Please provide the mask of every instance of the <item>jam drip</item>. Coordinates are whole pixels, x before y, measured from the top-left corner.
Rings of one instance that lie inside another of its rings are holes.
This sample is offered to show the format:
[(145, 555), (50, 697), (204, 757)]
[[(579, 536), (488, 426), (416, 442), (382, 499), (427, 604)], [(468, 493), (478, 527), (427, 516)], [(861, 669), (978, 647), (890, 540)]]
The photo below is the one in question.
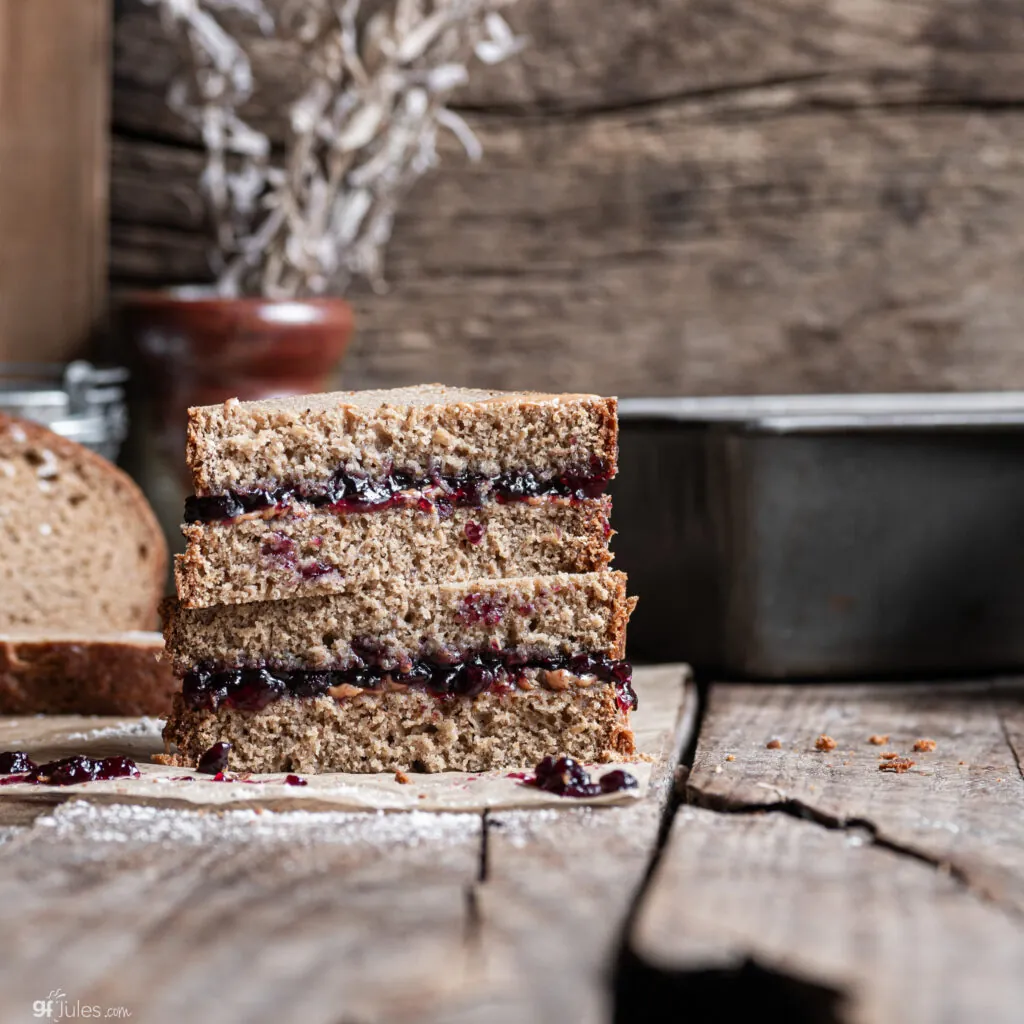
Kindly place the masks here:
[(589, 772), (572, 757), (564, 756), (557, 759), (548, 756), (536, 765), (534, 778), (525, 780), (526, 784), (556, 795), (568, 797), (587, 798), (638, 787), (638, 780), (631, 774), (622, 770), (614, 770), (606, 773), (596, 782), (592, 781)]
[(468, 473), (453, 475), (432, 474), (425, 477), (402, 471), (392, 471), (382, 478), (373, 478), (340, 470), (326, 483), (287, 486), (271, 490), (232, 490), (222, 495), (192, 496), (186, 500), (184, 518), (187, 523), (229, 520), (250, 513), (281, 509), (300, 502), (342, 513), (374, 512), (399, 507), (413, 507), (425, 512), (436, 510), (440, 516), (449, 516), (454, 507), (481, 507), (488, 499), (504, 503), (540, 498), (565, 497), (580, 500), (601, 497), (612, 475), (603, 461), (594, 458), (588, 472), (542, 476), (529, 470), (502, 473), (496, 476)]
[(36, 766), (23, 752), (4, 752), (0, 757), (0, 768), (15, 764), (21, 766), (14, 770), (24, 774), (11, 774), (0, 780), (0, 786), (18, 783), (64, 786), (120, 778), (138, 778), (140, 774), (135, 762), (128, 758), (119, 756), (95, 759), (81, 754)]
[(0, 774), (5, 775), (30, 772), (38, 767), (25, 751), (6, 751), (0, 753)]
[(219, 742), (214, 744), (200, 756), (197, 766), (198, 771), (205, 774), (215, 775), (223, 773), (228, 768), (229, 755), (232, 745), (227, 742)]
[(456, 661), (442, 663), (426, 659), (416, 659), (404, 663), (399, 670), (366, 662), (373, 657), (367, 652), (362, 665), (341, 670), (280, 670), (269, 667), (223, 670), (200, 668), (188, 673), (183, 680), (183, 697), (188, 708), (215, 710), (223, 704), (236, 710), (259, 711), (282, 697), (316, 698), (344, 686), (373, 691), (383, 689), (386, 680), (440, 697), (460, 696), (473, 697), (489, 690), (508, 690), (527, 669), (556, 670), (564, 669), (577, 676), (592, 675), (614, 687), (619, 707), (625, 712), (637, 707), (637, 698), (631, 684), (632, 669), (628, 662), (613, 660), (602, 654), (584, 654), (546, 658), (528, 657), (511, 651), (502, 653), (476, 653)]

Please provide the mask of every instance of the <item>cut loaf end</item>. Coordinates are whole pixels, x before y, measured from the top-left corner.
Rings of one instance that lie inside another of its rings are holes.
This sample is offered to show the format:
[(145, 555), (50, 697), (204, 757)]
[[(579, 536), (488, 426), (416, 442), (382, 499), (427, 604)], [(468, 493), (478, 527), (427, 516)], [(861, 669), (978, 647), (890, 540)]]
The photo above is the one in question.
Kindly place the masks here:
[(97, 454), (34, 423), (0, 414), (0, 634), (30, 630), (93, 633), (154, 629), (166, 578), (167, 552), (165, 539), (144, 496), (126, 474)]

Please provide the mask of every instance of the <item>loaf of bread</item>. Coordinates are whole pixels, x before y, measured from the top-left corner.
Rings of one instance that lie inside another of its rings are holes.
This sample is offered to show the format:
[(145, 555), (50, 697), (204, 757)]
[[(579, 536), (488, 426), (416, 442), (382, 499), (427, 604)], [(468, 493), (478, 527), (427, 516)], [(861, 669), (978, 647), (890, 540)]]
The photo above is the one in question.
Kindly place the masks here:
[(0, 633), (33, 631), (81, 634), (155, 629), (158, 605), (164, 590), (167, 567), (166, 543), (152, 511), (139, 489), (124, 473), (97, 454), (34, 423), (0, 414)]

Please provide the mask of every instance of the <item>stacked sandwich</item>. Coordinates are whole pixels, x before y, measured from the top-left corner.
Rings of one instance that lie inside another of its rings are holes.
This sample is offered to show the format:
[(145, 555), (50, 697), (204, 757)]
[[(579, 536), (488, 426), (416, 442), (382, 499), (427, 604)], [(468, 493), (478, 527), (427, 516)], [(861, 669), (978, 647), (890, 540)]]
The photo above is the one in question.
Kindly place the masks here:
[(604, 492), (617, 467), (616, 400), (591, 396), (473, 391), (435, 386), (299, 397), (190, 409), (187, 457), (196, 491), (185, 507), (187, 551), (176, 560), (177, 601), (167, 602), (165, 638), (176, 671), (183, 680), (164, 734), (175, 763), (193, 767), (214, 744), (230, 744), (229, 767), (237, 771), (471, 771), (525, 765), (564, 751), (583, 761), (622, 760), (635, 752), (628, 716), (636, 701), (624, 656), (626, 624), (633, 606), (623, 574), (609, 571), (610, 500)]

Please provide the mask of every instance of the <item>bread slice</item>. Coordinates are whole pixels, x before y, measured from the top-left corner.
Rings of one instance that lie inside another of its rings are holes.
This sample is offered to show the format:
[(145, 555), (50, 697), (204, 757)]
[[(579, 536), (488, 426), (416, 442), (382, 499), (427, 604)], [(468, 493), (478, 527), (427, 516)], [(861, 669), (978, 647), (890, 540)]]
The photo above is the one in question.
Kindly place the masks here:
[(186, 552), (175, 559), (176, 592), (183, 607), (193, 608), (318, 596), (375, 586), (389, 587), (466, 581), (481, 578), (545, 576), (560, 573), (587, 573), (606, 569), (612, 557), (608, 551), (610, 498), (588, 500), (552, 499), (533, 505), (525, 503), (491, 504), (484, 508), (455, 508), (446, 516), (410, 508), (347, 515), (316, 509), (304, 515), (252, 516), (236, 522), (195, 523), (182, 528), (188, 542)]
[(236, 771), (273, 772), (485, 771), (499, 768), (532, 767), (544, 757), (567, 751), (582, 762), (626, 761), (636, 753), (627, 713), (619, 704), (611, 686), (584, 690), (484, 693), (474, 698), (439, 699), (428, 694), (411, 692), (356, 696), (345, 700), (284, 698), (253, 714), (223, 706), (215, 710), (190, 710), (179, 693), (163, 735), (168, 749), (177, 748), (169, 762), (194, 769), (201, 755), (215, 743), (230, 742), (229, 768)]
[(222, 405), (190, 408), (186, 457), (198, 496), (327, 483), (339, 469), (379, 477), (396, 470), (424, 476), (432, 471), (456, 475), (470, 470), (487, 475), (521, 471), (614, 475), (617, 456), (617, 400), (595, 396), (484, 391), (425, 385), (384, 391), (347, 392), (246, 402), (231, 399)]
[(142, 493), (125, 474), (97, 454), (34, 423), (0, 414), (0, 633), (29, 630), (71, 632), (87, 636), (94, 633), (152, 629), (156, 625), (158, 604), (164, 589), (167, 565), (167, 543)]
[(635, 601), (626, 597), (626, 575), (606, 571), (584, 574), (558, 574), (541, 577), (483, 580), (437, 586), (416, 586), (394, 578), (389, 588), (371, 587), (322, 597), (187, 609), (172, 600), (165, 605), (167, 647), (175, 668), (183, 674), (198, 666), (221, 668), (272, 666), (281, 670), (340, 669), (363, 664), (370, 655), (380, 664), (421, 659), (454, 661), (467, 652), (518, 652), (548, 656), (586, 652), (618, 659), (624, 657), (626, 626)]
[(150, 715), (166, 717), (178, 683), (167, 660), (162, 659), (164, 644), (159, 632), (126, 632), (106, 635), (0, 635), (0, 714)]

